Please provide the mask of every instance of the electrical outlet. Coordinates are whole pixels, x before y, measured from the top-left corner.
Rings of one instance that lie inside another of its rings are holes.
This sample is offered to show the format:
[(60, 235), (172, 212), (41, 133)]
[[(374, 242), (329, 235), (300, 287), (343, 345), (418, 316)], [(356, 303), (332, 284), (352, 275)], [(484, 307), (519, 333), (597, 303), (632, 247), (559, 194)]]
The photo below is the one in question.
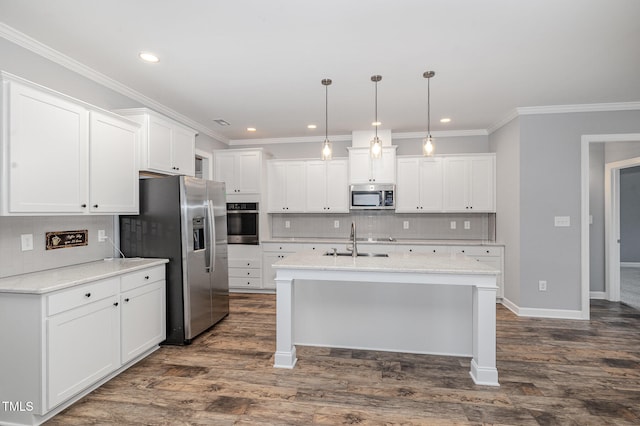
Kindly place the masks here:
[(450, 224), (450, 229), (455, 230), (456, 228), (456, 221), (451, 221)]
[(547, 291), (547, 281), (543, 280), (540, 280), (539, 283), (539, 291)]
[(409, 221), (403, 221), (403, 229), (407, 230), (408, 228), (409, 230)]
[(338, 228), (340, 227), (340, 223), (339, 220), (334, 220), (334, 228)]
[(464, 228), (465, 230), (469, 230), (471, 229), (470, 222), (471, 221), (464, 221)]
[(290, 222), (291, 221), (287, 220), (285, 222), (285, 228), (288, 228), (286, 229), (290, 228)]
[(21, 234), (21, 250), (24, 251), (28, 251), (33, 250), (33, 234)]
[(98, 230), (98, 242), (102, 242), (106, 241), (107, 237), (106, 236), (105, 230)]

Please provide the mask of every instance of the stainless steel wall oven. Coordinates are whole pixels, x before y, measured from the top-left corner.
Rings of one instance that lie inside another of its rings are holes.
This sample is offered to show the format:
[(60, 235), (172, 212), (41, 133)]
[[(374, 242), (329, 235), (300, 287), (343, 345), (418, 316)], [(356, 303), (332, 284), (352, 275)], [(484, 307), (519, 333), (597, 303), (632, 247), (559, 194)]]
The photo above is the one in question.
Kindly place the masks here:
[(259, 203), (253, 202), (241, 202), (239, 203), (227, 203), (227, 232), (229, 244), (244, 244), (255, 245), (259, 244)]

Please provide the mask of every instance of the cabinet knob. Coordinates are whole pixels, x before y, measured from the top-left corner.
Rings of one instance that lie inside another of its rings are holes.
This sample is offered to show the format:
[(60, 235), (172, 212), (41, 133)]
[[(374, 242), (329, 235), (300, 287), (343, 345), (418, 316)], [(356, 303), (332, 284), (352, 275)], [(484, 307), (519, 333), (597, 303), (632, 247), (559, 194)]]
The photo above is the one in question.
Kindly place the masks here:
[(147, 275), (148, 276), (143, 277), (146, 279), (144, 280), (147, 280), (151, 277)]
[(89, 292), (84, 295), (88, 298), (91, 297), (91, 293)]
[(81, 206), (82, 208), (86, 208), (87, 206), (86, 202), (85, 204), (82, 204)]
[(129, 302), (131, 300), (129, 298), (125, 298), (124, 300), (125, 302)]
[(250, 272), (247, 272), (247, 275), (250, 275)]
[(119, 304), (120, 303), (117, 302), (113, 303), (113, 305), (117, 307)]
[(247, 266), (250, 266), (250, 263), (247, 263)]
[(93, 207), (94, 208), (98, 208), (99, 207), (98, 204), (94, 204)]
[(465, 250), (461, 250), (462, 253), (465, 253)]

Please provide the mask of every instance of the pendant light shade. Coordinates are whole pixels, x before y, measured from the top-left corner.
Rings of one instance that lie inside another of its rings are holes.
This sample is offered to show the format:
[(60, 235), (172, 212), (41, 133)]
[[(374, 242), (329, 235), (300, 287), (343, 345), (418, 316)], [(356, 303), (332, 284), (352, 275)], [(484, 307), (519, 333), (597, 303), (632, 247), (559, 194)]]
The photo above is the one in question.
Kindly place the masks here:
[(383, 77), (379, 75), (372, 75), (371, 79), (375, 84), (375, 120), (373, 124), (375, 127), (375, 137), (371, 140), (370, 145), (370, 154), (371, 158), (376, 159), (381, 158), (382, 154), (382, 142), (377, 134), (377, 129), (380, 124), (378, 120), (377, 113), (377, 89), (378, 83)]
[(427, 71), (423, 73), (423, 77), (427, 79), (428, 84), (427, 105), (427, 138), (423, 139), (422, 150), (424, 156), (432, 156), (434, 152), (435, 148), (433, 139), (430, 133), (430, 79), (435, 76), (435, 71)]
[(332, 160), (332, 144), (328, 138), (328, 86), (332, 84), (332, 79), (324, 79), (320, 82), (325, 86), (325, 139), (323, 143), (322, 148), (321, 156), (322, 160)]

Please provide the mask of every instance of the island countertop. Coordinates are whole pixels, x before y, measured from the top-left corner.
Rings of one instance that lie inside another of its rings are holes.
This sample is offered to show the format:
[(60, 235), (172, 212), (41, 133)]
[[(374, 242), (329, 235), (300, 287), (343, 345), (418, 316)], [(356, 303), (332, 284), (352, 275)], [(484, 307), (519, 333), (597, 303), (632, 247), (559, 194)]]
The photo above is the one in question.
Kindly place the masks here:
[(130, 258), (128, 259), (109, 259), (30, 273), (7, 277), (0, 279), (0, 293), (44, 294), (70, 287), (143, 269), (168, 263), (166, 259)]
[(374, 257), (362, 256), (355, 258), (348, 256), (339, 256), (327, 255), (313, 251), (304, 251), (292, 254), (277, 262), (273, 265), (274, 269), (324, 270), (345, 271), (388, 272), (435, 273), (444, 274), (469, 274), (498, 275), (500, 271), (463, 254), (453, 253), (449, 254), (415, 253), (389, 253), (388, 257)]

